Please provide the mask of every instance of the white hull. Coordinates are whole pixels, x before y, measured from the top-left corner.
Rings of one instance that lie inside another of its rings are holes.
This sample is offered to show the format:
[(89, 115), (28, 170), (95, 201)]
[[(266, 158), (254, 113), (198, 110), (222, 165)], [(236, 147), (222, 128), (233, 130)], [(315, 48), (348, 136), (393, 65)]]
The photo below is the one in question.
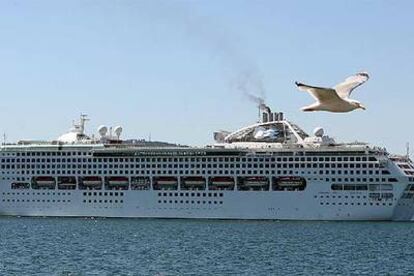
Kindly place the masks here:
[[(56, 190), (8, 190), (2, 189), (1, 193), (4, 200), (0, 201), (0, 214), (14, 216), (105, 217), (167, 218), (239, 219), (304, 220), (410, 220), (414, 213), (414, 200), (397, 200), (403, 191), (394, 191), (395, 198), (381, 201), (369, 199), (368, 191), (350, 191), (332, 192), (325, 183), (312, 183), (306, 191), (161, 191), (143, 190), (110, 191), (76, 190), (72, 191)], [(332, 199), (332, 195), (336, 195), (336, 200)], [(325, 199), (330, 195), (329, 200)]]

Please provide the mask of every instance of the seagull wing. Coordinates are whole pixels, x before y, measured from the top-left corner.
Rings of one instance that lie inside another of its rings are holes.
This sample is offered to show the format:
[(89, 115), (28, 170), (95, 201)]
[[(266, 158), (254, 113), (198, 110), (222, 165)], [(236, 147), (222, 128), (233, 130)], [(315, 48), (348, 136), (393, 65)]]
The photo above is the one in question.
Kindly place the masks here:
[(296, 84), (299, 90), (310, 93), (312, 97), (320, 103), (322, 104), (325, 103), (331, 103), (337, 101), (341, 101), (342, 99), (340, 98), (335, 90), (331, 88), (326, 88), (311, 86), (301, 83), (297, 82), (294, 84)]
[(369, 79), (369, 75), (365, 72), (361, 72), (349, 77), (343, 82), (335, 86), (334, 88), (337, 93), (340, 97), (344, 99), (349, 97), (354, 89), (358, 87), (364, 83)]

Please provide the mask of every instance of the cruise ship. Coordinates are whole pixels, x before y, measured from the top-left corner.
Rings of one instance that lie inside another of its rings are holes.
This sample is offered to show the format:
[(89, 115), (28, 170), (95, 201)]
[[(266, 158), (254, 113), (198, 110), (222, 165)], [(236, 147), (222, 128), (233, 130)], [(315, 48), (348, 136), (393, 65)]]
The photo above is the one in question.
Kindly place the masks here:
[(382, 148), (362, 143), (339, 143), (325, 134), (322, 128), (317, 128), (310, 136), (298, 126), (285, 118), (283, 113), (273, 112), (268, 108), (262, 111), (260, 121), (233, 132), (219, 131), (214, 133), (214, 143), (204, 147), (192, 147), (166, 143), (141, 140), (122, 140), (122, 127), (99, 127), (97, 135), (88, 136), (85, 131), (86, 116), (82, 115), (79, 122), (75, 123), (68, 133), (64, 134), (54, 141), (20, 141), (14, 144), (2, 144), (0, 151), (0, 216), (106, 217), (163, 218), (244, 219), (277, 220), (383, 220), (410, 221), (414, 213), (414, 166), (408, 156), (392, 155)]

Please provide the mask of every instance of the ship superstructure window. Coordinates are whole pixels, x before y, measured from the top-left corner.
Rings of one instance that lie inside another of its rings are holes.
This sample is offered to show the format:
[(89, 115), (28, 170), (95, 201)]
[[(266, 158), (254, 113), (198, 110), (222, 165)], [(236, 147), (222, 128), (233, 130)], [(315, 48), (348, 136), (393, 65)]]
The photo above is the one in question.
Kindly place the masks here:
[(151, 186), (151, 182), (150, 177), (139, 177), (135, 176), (137, 177), (131, 177), (131, 190), (150, 190)]
[[(228, 142), (273, 142), (282, 143), (286, 142), (293, 143), (297, 142), (297, 139), (293, 133), (289, 126), (282, 122), (273, 122), (268, 124), (263, 124), (246, 128), (234, 133), (232, 133), (230, 137), (226, 137)], [(304, 138), (308, 136), (302, 131), (296, 133), (300, 136)]]
[(330, 188), (334, 191), (384, 191), (392, 191), (394, 187), (390, 184), (340, 184), (332, 184)]
[(22, 182), (13, 182), (11, 185), (11, 189), (18, 189), (16, 190), (29, 189), (30, 187), (30, 183)]

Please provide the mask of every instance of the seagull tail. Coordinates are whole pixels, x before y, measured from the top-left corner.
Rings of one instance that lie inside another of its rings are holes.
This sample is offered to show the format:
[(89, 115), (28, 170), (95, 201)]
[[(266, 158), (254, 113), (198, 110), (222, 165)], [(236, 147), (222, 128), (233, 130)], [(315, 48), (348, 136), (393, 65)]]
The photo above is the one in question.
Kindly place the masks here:
[(312, 112), (316, 111), (316, 109), (312, 107), (305, 107), (301, 108), (302, 111), (307, 112)]
[(322, 110), (320, 109), (320, 105), (319, 103), (315, 103), (310, 105), (309, 105), (301, 108), (302, 111), (307, 112), (311, 112), (318, 111)]

